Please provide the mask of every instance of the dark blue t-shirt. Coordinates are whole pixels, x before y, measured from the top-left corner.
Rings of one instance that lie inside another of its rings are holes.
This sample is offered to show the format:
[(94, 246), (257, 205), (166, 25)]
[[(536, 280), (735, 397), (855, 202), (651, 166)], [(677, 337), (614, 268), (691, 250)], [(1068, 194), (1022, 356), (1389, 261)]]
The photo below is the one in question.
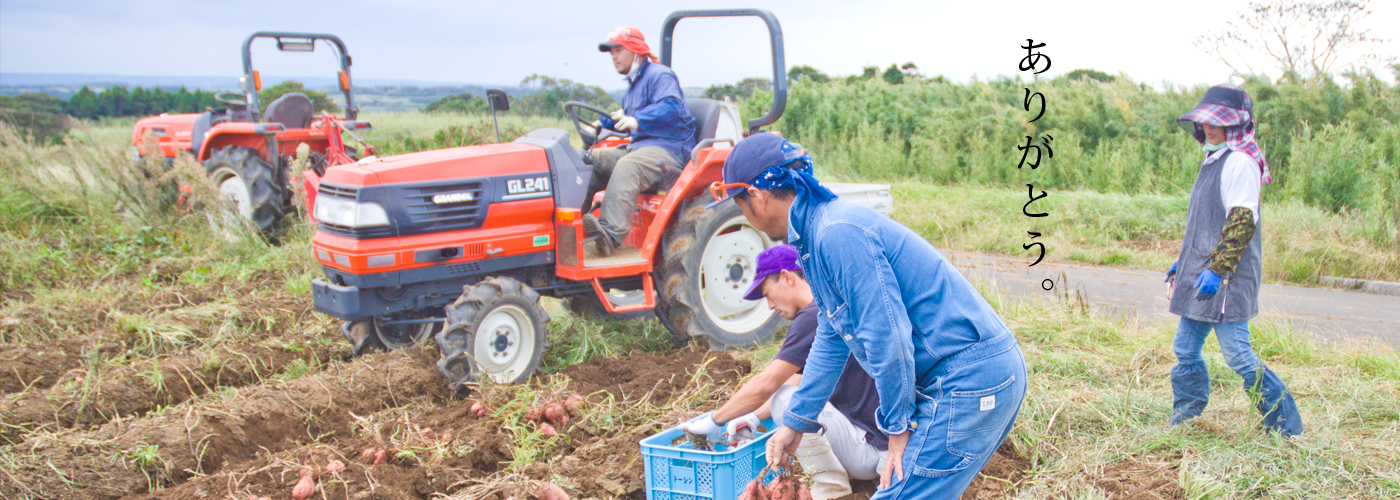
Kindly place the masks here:
[[(859, 428), (865, 431), (867, 443), (882, 451), (888, 449), (888, 437), (878, 430), (875, 419), (879, 404), (879, 398), (873, 378), (864, 370), (852, 355), (848, 360), (828, 402), (849, 419)], [(819, 310), (815, 301), (799, 311), (793, 320), (776, 358), (796, 365), (801, 374), (812, 346), (817, 328)]]

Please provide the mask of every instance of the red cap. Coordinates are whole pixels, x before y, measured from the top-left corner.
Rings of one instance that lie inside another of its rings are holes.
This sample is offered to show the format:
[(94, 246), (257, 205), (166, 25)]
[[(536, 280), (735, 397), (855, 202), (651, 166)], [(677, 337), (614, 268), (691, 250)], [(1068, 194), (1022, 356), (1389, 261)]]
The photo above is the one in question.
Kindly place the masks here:
[(620, 27), (615, 29), (608, 35), (607, 40), (598, 46), (600, 52), (609, 52), (612, 47), (621, 46), (637, 54), (648, 56), (653, 62), (657, 62), (657, 57), (652, 54), (641, 30), (634, 27)]

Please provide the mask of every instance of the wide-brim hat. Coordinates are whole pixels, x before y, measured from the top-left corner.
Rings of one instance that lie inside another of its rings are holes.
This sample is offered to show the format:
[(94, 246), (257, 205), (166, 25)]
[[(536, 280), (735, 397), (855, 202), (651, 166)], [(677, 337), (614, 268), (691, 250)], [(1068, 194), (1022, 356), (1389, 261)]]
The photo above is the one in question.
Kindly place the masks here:
[(1203, 144), (1206, 138), (1199, 124), (1206, 124), (1223, 127), (1243, 127), (1252, 122), (1252, 103), (1248, 93), (1241, 88), (1232, 84), (1216, 85), (1209, 89), (1195, 108), (1177, 118), (1176, 123)]

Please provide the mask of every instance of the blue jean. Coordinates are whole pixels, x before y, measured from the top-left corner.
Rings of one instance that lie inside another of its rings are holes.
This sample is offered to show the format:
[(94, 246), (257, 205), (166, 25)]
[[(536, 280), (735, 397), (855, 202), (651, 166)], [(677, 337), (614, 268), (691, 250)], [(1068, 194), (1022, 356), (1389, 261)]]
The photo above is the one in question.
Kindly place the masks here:
[(1012, 341), (1009, 349), (981, 353), (980, 359), (945, 360), (936, 370), (946, 364), (951, 365), (933, 386), (918, 390), (913, 431), (902, 458), (903, 478), (891, 478), (891, 486), (876, 493), (871, 500), (909, 499), (930, 500), (957, 500), (978, 475), (1013, 427), (1026, 392), (1027, 376), (1023, 354)]
[(1174, 400), (1170, 424), (1175, 425), (1200, 415), (1209, 401), (1210, 383), (1209, 373), (1201, 354), (1205, 339), (1213, 328), (1227, 365), (1243, 378), (1243, 386), (1263, 416), (1263, 426), (1287, 436), (1300, 435), (1304, 429), (1296, 403), (1284, 382), (1257, 357), (1250, 343), (1248, 323), (1208, 323), (1182, 317), (1174, 341), (1174, 348), (1178, 363), (1171, 372)]

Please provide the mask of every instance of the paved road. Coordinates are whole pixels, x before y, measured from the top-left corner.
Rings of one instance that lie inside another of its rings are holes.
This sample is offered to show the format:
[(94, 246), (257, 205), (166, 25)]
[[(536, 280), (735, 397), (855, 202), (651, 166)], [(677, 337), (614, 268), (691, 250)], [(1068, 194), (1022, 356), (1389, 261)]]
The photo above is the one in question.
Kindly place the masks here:
[[(1043, 279), (1056, 279), (1056, 292), (1066, 283), (1072, 292), (1079, 291), (1097, 312), (1138, 318), (1145, 322), (1176, 322), (1178, 317), (1169, 313), (1163, 272), (1047, 261), (1028, 269), (1031, 259), (949, 250), (946, 254), (970, 280), (992, 282), (1007, 295), (1024, 297), (1031, 296), (1051, 300), (1057, 296), (1041, 289)], [(1260, 291), (1260, 320), (1286, 324), (1326, 339), (1376, 339), (1400, 350), (1400, 297), (1334, 289), (1265, 284)]]

